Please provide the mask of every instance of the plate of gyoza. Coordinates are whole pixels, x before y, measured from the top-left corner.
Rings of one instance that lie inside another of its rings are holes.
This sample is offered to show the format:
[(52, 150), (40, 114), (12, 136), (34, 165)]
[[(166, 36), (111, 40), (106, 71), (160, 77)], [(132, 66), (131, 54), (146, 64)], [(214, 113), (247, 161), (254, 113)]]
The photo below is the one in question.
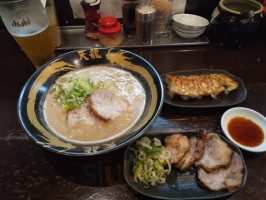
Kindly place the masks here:
[(247, 91), (243, 82), (240, 78), (226, 71), (218, 69), (199, 69), (197, 70), (190, 70), (171, 72), (161, 75), (161, 78), (163, 82), (165, 94), (164, 102), (171, 105), (179, 107), (204, 108), (232, 106), (240, 103), (245, 100), (247, 95)]

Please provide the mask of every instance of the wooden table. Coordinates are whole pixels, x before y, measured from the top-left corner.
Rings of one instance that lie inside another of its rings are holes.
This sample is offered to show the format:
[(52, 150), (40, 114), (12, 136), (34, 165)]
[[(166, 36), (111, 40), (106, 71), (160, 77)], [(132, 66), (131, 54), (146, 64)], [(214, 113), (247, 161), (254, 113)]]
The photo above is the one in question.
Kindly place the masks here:
[[(128, 187), (123, 178), (122, 167), (124, 149), (100, 156), (80, 158), (57, 155), (42, 148), (33, 142), (25, 133), (18, 121), (17, 114), (17, 102), (20, 91), (27, 80), (35, 70), (33, 65), (20, 49), (12, 38), (6, 31), (2, 30), (0, 34), (0, 56), (1, 60), (0, 99), (0, 198), (5, 200), (22, 199), (43, 199), (55, 200), (62, 199), (67, 200), (94, 199), (123, 200), (148, 199)], [(208, 69), (223, 69), (241, 78), (244, 82), (248, 92), (246, 100), (239, 105), (257, 110), (257, 111), (266, 116), (266, 42), (261, 39), (241, 49), (236, 50), (224, 49), (214, 44), (206, 46), (151, 49), (132, 49), (131, 51), (141, 56), (150, 62), (157, 70), (161, 74), (172, 71), (207, 68)], [(147, 134), (162, 132), (167, 133), (187, 131), (196, 131), (201, 129), (222, 134), (220, 123), (221, 114), (228, 108), (212, 109), (185, 109), (177, 108), (165, 104), (158, 118), (153, 125), (147, 132)], [(266, 153), (250, 153), (242, 150), (248, 170), (248, 175), (246, 185), (242, 190), (227, 198), (234, 199), (265, 199), (266, 195)], [(57, 56), (65, 52), (56, 52)]]

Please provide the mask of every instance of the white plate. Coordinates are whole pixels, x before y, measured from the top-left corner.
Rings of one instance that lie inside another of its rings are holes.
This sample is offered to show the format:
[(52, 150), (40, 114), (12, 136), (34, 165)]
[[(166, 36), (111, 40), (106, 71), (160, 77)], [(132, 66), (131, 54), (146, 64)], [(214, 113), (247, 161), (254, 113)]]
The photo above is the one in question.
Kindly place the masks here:
[[(266, 141), (265, 137), (266, 133), (266, 118), (261, 114), (251, 109), (243, 107), (236, 107), (226, 111), (223, 115), (221, 119), (221, 126), (224, 133), (228, 139), (241, 148), (248, 151), (255, 152), (265, 152), (266, 150)], [(235, 141), (230, 135), (227, 128), (227, 123), (228, 125), (229, 120), (238, 116), (247, 118), (251, 120), (255, 123), (262, 128), (264, 136), (264, 140), (263, 141), (259, 146), (255, 147), (250, 147), (244, 146)]]

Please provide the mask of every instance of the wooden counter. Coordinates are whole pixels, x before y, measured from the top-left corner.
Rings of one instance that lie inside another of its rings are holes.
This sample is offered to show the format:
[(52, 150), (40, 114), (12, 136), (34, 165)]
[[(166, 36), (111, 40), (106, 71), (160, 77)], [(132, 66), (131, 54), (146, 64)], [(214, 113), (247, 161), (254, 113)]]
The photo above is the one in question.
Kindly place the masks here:
[[(122, 167), (124, 149), (100, 156), (80, 158), (57, 155), (42, 148), (33, 142), (25, 133), (18, 121), (17, 114), (17, 102), (20, 91), (27, 80), (35, 70), (34, 66), (24, 54), (12, 38), (6, 31), (2, 30), (0, 34), (0, 56), (1, 60), (0, 101), (0, 198), (6, 200), (21, 199), (56, 200), (60, 199), (69, 200), (93, 199), (124, 200), (148, 199), (146, 197), (138, 194), (127, 186), (123, 178)], [(173, 71), (193, 69), (223, 69), (241, 78), (246, 86), (248, 94), (246, 100), (238, 106), (251, 108), (266, 116), (266, 42), (261, 39), (241, 49), (236, 50), (224, 49), (213, 44), (207, 46), (181, 47), (174, 48), (134, 49), (129, 50), (146, 59), (156, 68), (159, 74)], [(220, 123), (221, 114), (228, 108), (210, 109), (186, 109), (176, 108), (165, 104), (157, 120), (149, 130), (148, 134), (160, 132), (181, 132), (185, 130), (197, 130), (202, 129), (222, 134)], [(242, 190), (227, 198), (232, 199), (265, 199), (266, 195), (266, 153), (250, 153), (242, 150), (248, 171), (248, 175), (246, 185)], [(57, 56), (66, 52), (56, 52)]]

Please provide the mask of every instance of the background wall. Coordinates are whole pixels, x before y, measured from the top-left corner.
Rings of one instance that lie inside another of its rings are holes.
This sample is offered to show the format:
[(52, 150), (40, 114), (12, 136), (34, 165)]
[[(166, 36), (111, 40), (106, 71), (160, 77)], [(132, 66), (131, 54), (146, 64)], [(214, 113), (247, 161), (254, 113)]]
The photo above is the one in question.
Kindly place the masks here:
[[(219, 0), (187, 0), (187, 2), (185, 8), (185, 13), (196, 14), (204, 17), (210, 20), (211, 14), (214, 9), (218, 4)], [(69, 0), (55, 0), (55, 3), (58, 17), (59, 23), (62, 26), (75, 25), (79, 25), (84, 24), (84, 19), (74, 19), (74, 18), (70, 4)]]
[[(85, 25), (84, 24), (84, 19), (74, 19), (73, 13), (70, 4), (69, 0), (54, 0), (57, 12), (59, 22), (60, 26)], [(187, 0), (186, 6), (185, 9), (185, 13), (196, 14), (204, 17), (210, 20), (212, 12), (219, 2), (219, 0)], [(5, 29), (4, 25), (3, 24), (1, 18), (0, 19), (0, 29)], [(262, 3), (263, 3), (264, 0), (257, 0)], [(266, 21), (265, 23), (265, 30), (266, 28)], [(101, 1), (106, 1), (104, 0), (103, 0)]]

